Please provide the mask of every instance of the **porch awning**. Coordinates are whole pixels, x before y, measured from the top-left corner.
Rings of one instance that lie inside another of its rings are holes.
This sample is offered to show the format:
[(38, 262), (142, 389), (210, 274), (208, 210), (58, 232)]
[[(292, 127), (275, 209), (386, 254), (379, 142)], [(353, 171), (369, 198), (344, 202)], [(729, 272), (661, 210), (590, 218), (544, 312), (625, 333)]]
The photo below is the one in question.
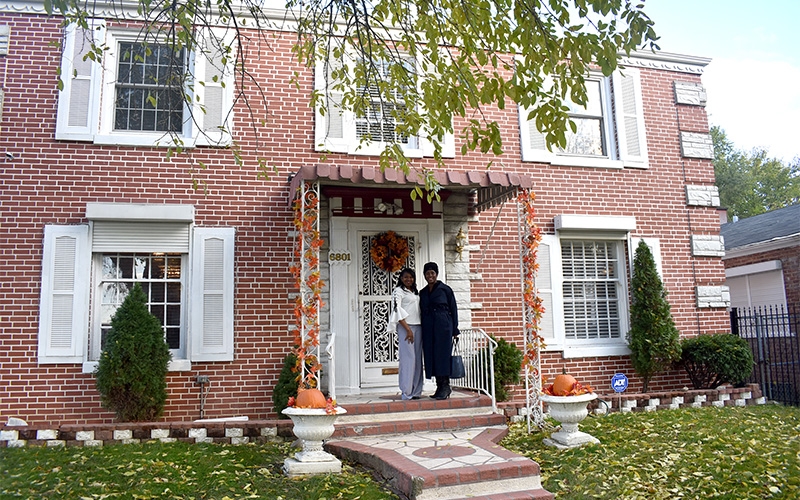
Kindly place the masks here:
[[(519, 188), (529, 188), (533, 186), (532, 178), (525, 175), (491, 170), (481, 171), (467, 171), (434, 169), (434, 177), (443, 188), (456, 189), (460, 188), (477, 190), (477, 203), (474, 210), (480, 212), (500, 204), (515, 196)], [(377, 184), (384, 185), (422, 185), (422, 180), (415, 170), (407, 175), (394, 169), (388, 169), (382, 172), (378, 168), (368, 167), (339, 166), (327, 164), (319, 164), (301, 167), (292, 177), (289, 198), (290, 205), (294, 199), (301, 182), (319, 180), (323, 179), (332, 183), (355, 184), (366, 187)]]

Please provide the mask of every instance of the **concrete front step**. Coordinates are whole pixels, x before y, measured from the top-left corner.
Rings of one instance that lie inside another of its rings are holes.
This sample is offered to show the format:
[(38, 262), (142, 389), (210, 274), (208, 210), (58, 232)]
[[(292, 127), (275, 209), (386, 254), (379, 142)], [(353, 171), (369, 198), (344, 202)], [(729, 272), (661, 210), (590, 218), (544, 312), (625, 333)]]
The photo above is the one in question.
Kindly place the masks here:
[(484, 426), (503, 425), (507, 422), (503, 414), (493, 414), (453, 416), (440, 416), (432, 415), (424, 418), (420, 418), (397, 414), (392, 414), (393, 420), (370, 422), (365, 421), (359, 422), (342, 422), (341, 417), (337, 418), (333, 439), (372, 436), (391, 434), (405, 434), (431, 431), (452, 430)]
[(412, 500), (452, 500), (465, 498), (491, 500), (552, 499), (553, 495), (542, 489), (538, 464), (503, 448), (497, 444), (508, 432), (505, 415), (493, 412), (491, 398), (465, 390), (457, 390), (446, 400), (438, 401), (427, 397), (403, 402), (398, 394), (350, 396), (338, 399), (338, 404), (348, 411), (336, 419), (334, 436), (325, 445), (325, 449), (341, 459), (362, 464), (375, 470), (401, 495)]
[(412, 500), (451, 500), (467, 498), (502, 499), (523, 499), (527, 498), (552, 499), (553, 495), (541, 488), (538, 463), (496, 445), (509, 432), (504, 424), (495, 426), (449, 431), (445, 430), (349, 439), (334, 439), (325, 444), (327, 450), (342, 459), (362, 464), (373, 469), (389, 482), (396, 491)]
[(426, 397), (415, 400), (401, 400), (399, 395), (383, 395), (348, 397), (339, 400), (338, 404), (346, 409), (347, 413), (337, 418), (334, 438), (369, 436), (385, 434), (399, 434), (447, 429), (460, 429), (472, 427), (504, 424), (506, 420), (503, 415), (492, 411), (491, 398), (471, 391), (454, 391), (450, 398), (443, 400), (436, 400)]

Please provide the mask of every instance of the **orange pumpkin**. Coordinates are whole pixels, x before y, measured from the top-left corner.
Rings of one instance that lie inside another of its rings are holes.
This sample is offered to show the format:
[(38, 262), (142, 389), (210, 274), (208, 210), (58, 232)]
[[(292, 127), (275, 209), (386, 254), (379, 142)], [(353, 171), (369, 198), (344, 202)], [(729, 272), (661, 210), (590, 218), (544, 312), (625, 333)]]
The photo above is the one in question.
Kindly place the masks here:
[(575, 386), (577, 380), (572, 376), (564, 371), (556, 377), (552, 385), (552, 391), (553, 395), (560, 396), (564, 396), (569, 395)]
[(295, 404), (296, 408), (326, 408), (327, 402), (325, 397), (319, 389), (313, 388), (309, 389), (299, 389)]

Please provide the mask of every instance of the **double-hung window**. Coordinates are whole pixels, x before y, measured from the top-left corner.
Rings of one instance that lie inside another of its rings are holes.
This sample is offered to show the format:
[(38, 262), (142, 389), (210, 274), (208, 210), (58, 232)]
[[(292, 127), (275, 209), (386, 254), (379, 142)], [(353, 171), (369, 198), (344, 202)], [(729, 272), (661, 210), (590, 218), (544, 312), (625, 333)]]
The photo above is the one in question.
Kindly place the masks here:
[(185, 327), (186, 323), (186, 289), (185, 254), (156, 252), (152, 253), (139, 252), (127, 253), (108, 252), (95, 254), (93, 267), (97, 286), (93, 288), (97, 293), (95, 304), (96, 313), (93, 318), (96, 325), (93, 345), (91, 347), (90, 359), (97, 359), (99, 354), (105, 347), (105, 341), (114, 315), (135, 284), (139, 283), (147, 299), (147, 308), (161, 323), (166, 342), (173, 355), (173, 359), (186, 359)]
[(170, 368), (174, 370), (189, 369), (192, 361), (228, 361), (233, 359), (233, 261), (234, 229), (225, 227), (198, 227), (193, 224), (194, 208), (186, 205), (144, 205), (105, 203), (87, 204), (87, 224), (69, 226), (51, 225), (45, 227), (39, 339), (39, 363), (84, 363), (85, 371), (91, 371), (101, 354), (115, 313), (137, 282), (146, 294), (148, 309), (160, 322), (173, 358)]
[(620, 271), (620, 245), (618, 241), (610, 240), (583, 240), (563, 239), (561, 243), (561, 251), (563, 275), (564, 327), (566, 339), (572, 341), (595, 341), (603, 339), (618, 339), (622, 338), (620, 314), (621, 310), (620, 301), (623, 289)]
[(556, 165), (619, 168), (627, 167), (646, 168), (648, 163), (643, 113), (640, 74), (636, 68), (625, 68), (616, 72), (609, 78), (596, 74), (589, 75), (586, 79), (587, 104), (580, 105), (568, 100), (564, 103), (569, 109), (568, 114), (577, 129), (573, 132), (570, 128), (566, 134), (566, 145), (563, 149), (554, 145), (551, 151), (546, 146), (545, 135), (538, 130), (533, 120), (528, 120), (528, 109), (520, 108), (520, 132), (522, 156), (523, 161), (550, 163)]
[[(315, 71), (315, 88), (325, 101), (325, 113), (317, 110), (315, 128), (315, 147), (319, 151), (366, 155), (379, 155), (388, 144), (398, 144), (403, 150), (404, 154), (410, 157), (433, 156), (433, 146), (422, 130), (417, 134), (405, 134), (397, 131), (397, 126), (406, 110), (406, 104), (400, 99), (392, 99), (392, 102), (382, 97), (379, 88), (380, 82), (389, 82), (392, 63), (398, 65), (397, 61), (373, 61), (369, 66), (369, 71), (373, 72), (371, 84), (354, 89), (355, 95), (368, 101), (364, 111), (358, 114), (342, 108), (345, 91), (338, 87), (332, 76), (335, 68), (353, 65), (342, 61), (332, 61), (326, 64), (321, 62), (317, 64)], [(443, 155), (447, 157), (455, 157), (454, 137), (451, 133), (445, 137)], [(418, 83), (418, 79), (425, 76), (417, 74), (417, 66), (413, 58), (405, 58), (401, 62)], [(393, 89), (394, 96), (399, 97)]]
[(113, 131), (171, 132), (180, 133), (183, 128), (183, 78), (186, 69), (185, 50), (175, 51), (163, 44), (154, 45), (137, 42), (120, 42), (118, 44), (117, 76), (115, 84), (114, 120)]
[[(56, 140), (90, 141), (99, 144), (158, 146), (171, 146), (178, 143), (185, 147), (208, 145), (223, 146), (230, 143), (229, 131), (232, 120), (234, 76), (225, 48), (233, 42), (220, 32), (208, 29), (198, 30), (198, 49), (189, 53), (186, 49), (175, 50), (156, 36), (147, 36), (138, 30), (108, 27), (102, 20), (92, 20), (88, 30), (72, 24), (67, 26), (63, 47), (60, 78), (63, 87), (59, 94)], [(101, 50), (101, 55), (92, 52), (92, 44)]]
[[(628, 277), (633, 258), (628, 247), (635, 246), (641, 237), (629, 234), (636, 228), (635, 218), (630, 216), (595, 216), (562, 214), (554, 219), (555, 233), (543, 235), (538, 252), (539, 269), (535, 283), (546, 311), (541, 319), (541, 333), (549, 351), (562, 351), (564, 357), (628, 355), (627, 334), (629, 328)], [(660, 245), (656, 238), (643, 238), (651, 249), (660, 270)]]

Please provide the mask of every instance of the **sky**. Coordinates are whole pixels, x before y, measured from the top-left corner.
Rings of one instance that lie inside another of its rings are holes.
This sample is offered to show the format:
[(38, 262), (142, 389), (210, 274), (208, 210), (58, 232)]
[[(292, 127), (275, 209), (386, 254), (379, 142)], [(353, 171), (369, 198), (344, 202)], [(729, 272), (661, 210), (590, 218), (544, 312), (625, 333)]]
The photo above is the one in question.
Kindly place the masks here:
[(737, 149), (748, 151), (754, 148), (766, 148), (769, 157), (780, 159), (787, 163), (800, 156), (800, 36), (800, 0), (764, 0), (759, 2), (739, 0), (644, 0), (644, 10), (655, 23), (655, 31), (661, 38), (658, 43), (662, 51), (711, 58), (702, 78), (708, 97), (706, 109), (710, 124), (720, 126)]

